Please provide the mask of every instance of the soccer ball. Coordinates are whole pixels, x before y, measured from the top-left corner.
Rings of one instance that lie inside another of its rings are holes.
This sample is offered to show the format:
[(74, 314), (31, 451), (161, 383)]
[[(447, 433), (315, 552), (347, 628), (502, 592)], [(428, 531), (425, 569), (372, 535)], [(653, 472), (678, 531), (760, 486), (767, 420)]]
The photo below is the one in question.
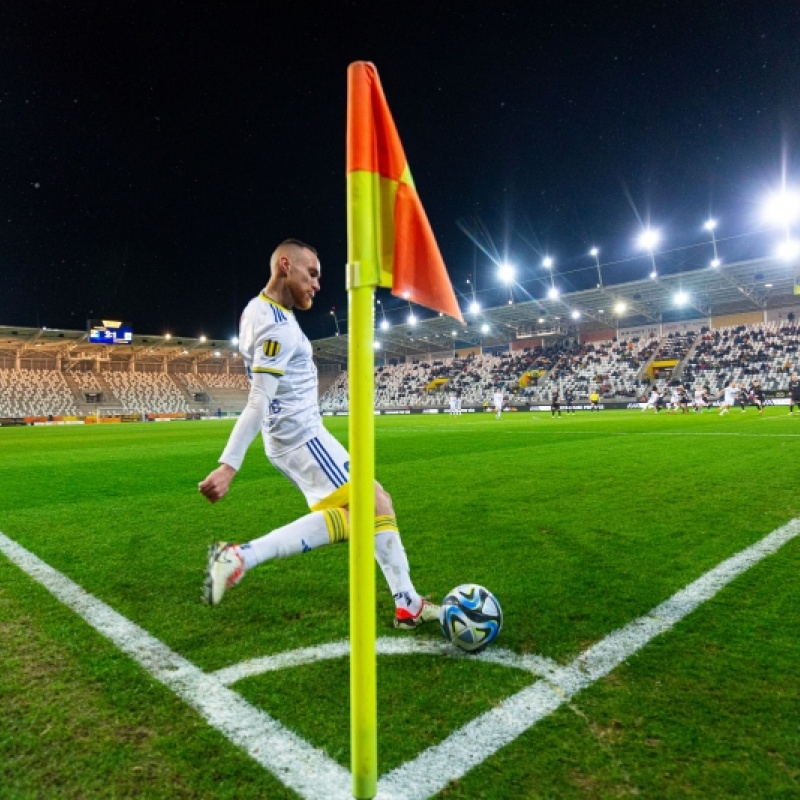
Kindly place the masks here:
[(502, 626), (502, 610), (496, 597), (486, 588), (476, 584), (464, 584), (458, 586), (449, 592), (442, 602), (439, 617), (442, 633), (446, 639), (467, 652), (476, 653), (481, 651), (497, 638)]

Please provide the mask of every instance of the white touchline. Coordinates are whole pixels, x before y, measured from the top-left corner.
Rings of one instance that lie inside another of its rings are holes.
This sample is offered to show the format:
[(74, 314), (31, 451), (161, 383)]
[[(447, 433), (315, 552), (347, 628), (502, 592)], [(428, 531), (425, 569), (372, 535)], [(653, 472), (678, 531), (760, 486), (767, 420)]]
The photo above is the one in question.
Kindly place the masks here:
[[(383, 655), (429, 654), (471, 658), (531, 672), (543, 679), (515, 694), (413, 759), (379, 778), (377, 800), (425, 800), (472, 769), (637, 652), (655, 637), (666, 631), (741, 574), (800, 534), (800, 519), (795, 519), (711, 570), (642, 617), (613, 632), (563, 668), (541, 656), (515, 654), (497, 647), (477, 656), (461, 656), (443, 643), (426, 640), (378, 638), (377, 651)], [(147, 670), (154, 678), (169, 687), (229, 739), (306, 800), (351, 798), (350, 772), (263, 712), (255, 708), (226, 686), (251, 675), (349, 655), (349, 642), (338, 642), (244, 662), (208, 675), (12, 540), (0, 533), (0, 551)]]
[(0, 551), (123, 651), (155, 678), (169, 688), (196, 710), (213, 726), (289, 787), (308, 800), (345, 799), (352, 797), (350, 772), (331, 759), (321, 750), (312, 746), (268, 715), (252, 706), (239, 695), (177, 654), (137, 625), (121, 615), (0, 532)]

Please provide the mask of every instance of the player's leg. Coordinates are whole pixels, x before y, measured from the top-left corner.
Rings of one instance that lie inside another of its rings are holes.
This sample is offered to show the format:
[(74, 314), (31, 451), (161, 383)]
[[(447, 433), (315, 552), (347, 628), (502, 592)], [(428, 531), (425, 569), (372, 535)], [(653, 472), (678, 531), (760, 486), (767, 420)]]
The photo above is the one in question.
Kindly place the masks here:
[(393, 627), (405, 629), (415, 628), (425, 622), (438, 620), (439, 607), (419, 595), (411, 579), (409, 563), (399, 533), (391, 496), (376, 481), (375, 556), (392, 593), (396, 609)]
[[(247, 571), (269, 560), (300, 554), (327, 544), (346, 541), (349, 536), (347, 514), (342, 508), (347, 502), (349, 495), (349, 456), (345, 448), (324, 429), (321, 434), (303, 445), (278, 457), (268, 457), (273, 466), (293, 483), (304, 494), (312, 512), (244, 544), (218, 543), (211, 546), (204, 589), (204, 599), (212, 606), (220, 602), (226, 590), (237, 584)], [(314, 508), (322, 500), (328, 500), (324, 508)]]

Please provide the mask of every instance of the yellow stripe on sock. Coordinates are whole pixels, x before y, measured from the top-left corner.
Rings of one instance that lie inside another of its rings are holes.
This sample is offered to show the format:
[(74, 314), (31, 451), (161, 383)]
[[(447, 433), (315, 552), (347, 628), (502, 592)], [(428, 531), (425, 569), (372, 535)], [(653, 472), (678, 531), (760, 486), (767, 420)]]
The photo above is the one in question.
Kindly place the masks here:
[(331, 544), (349, 540), (349, 520), (343, 509), (338, 508), (327, 509), (322, 512), (324, 516)]
[(375, 516), (375, 533), (377, 534), (384, 531), (390, 531), (397, 532), (398, 530), (396, 519), (394, 516), (384, 515), (386, 516)]

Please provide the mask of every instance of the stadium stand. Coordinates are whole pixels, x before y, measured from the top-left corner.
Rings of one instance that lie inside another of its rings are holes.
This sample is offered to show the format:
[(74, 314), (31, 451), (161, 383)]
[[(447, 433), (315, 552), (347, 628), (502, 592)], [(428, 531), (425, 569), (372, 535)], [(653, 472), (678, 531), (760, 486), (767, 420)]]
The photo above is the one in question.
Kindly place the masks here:
[(61, 373), (54, 370), (0, 369), (0, 417), (51, 416), (69, 416), (76, 415), (78, 411), (74, 397)]
[(124, 408), (146, 412), (185, 412), (189, 410), (186, 396), (180, 391), (175, 383), (169, 376), (162, 373), (114, 372), (106, 372), (103, 376), (109, 384)]

